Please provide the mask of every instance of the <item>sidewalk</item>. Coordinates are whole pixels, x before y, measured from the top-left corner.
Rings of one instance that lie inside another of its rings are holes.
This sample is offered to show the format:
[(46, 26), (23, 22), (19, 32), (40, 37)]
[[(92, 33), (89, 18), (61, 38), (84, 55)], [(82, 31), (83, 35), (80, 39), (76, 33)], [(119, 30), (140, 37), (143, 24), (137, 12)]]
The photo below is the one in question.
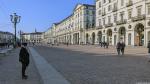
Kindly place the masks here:
[(21, 65), (18, 60), (19, 58), (18, 53), (19, 55), (19, 50), (21, 49), (15, 49), (17, 50), (13, 50), (11, 53), (7, 54), (8, 55), (4, 57), (0, 57), (0, 84), (41, 84), (42, 82), (37, 70), (35, 66), (31, 56), (30, 57), (30, 64), (26, 71), (29, 77), (27, 80), (22, 80), (21, 73)]
[[(107, 56), (112, 55), (117, 55), (117, 52), (115, 47), (113, 46), (109, 46), (109, 48), (107, 49), (103, 49), (105, 48), (98, 46), (100, 45), (68, 45), (70, 46), (62, 45), (58, 45), (60, 46), (55, 46), (53, 47), (60, 48), (76, 51), (79, 51), (87, 53), (92, 53), (101, 55), (105, 56), (103, 55)], [(125, 49), (125, 53), (126, 55), (141, 56), (147, 56), (148, 55), (147, 52), (147, 48), (143, 47), (126, 47)]]
[(52, 67), (52, 65), (48, 63), (48, 61), (39, 54), (38, 53), (34, 48), (30, 47), (29, 48), (29, 49), (31, 53), (36, 66), (43, 81), (43, 84), (70, 84), (56, 69)]

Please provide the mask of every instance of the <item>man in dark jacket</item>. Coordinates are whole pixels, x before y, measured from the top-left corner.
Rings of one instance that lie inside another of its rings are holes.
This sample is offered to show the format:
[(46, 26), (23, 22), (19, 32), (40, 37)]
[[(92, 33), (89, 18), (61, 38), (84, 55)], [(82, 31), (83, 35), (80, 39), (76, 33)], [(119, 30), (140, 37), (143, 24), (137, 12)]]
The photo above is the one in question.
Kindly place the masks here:
[(119, 41), (116, 46), (117, 52), (119, 56), (120, 54), (120, 52), (121, 48), (120, 50), (121, 43)]
[[(150, 58), (150, 41), (149, 41), (147, 46), (149, 55), (148, 54), (148, 58)], [(148, 61), (149, 63), (150, 61), (150, 60)]]
[(22, 79), (27, 79), (27, 75), (25, 75), (25, 71), (27, 67), (29, 64), (29, 54), (27, 50), (24, 45), (22, 45), (19, 55), (19, 61), (21, 62), (22, 66)]
[(120, 47), (122, 55), (124, 55), (125, 43), (123, 42), (122, 41)]

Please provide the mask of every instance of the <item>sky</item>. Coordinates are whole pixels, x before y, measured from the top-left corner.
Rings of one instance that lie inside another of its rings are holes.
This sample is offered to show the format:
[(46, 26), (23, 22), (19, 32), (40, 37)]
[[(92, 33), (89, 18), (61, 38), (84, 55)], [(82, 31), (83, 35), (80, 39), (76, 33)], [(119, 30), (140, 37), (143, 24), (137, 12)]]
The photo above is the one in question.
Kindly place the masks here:
[(94, 1), (96, 0), (0, 0), (0, 31), (6, 31), (14, 33), (14, 30), (13, 25), (10, 20), (10, 15), (14, 14), (12, 13), (17, 13), (17, 15), (21, 16), (21, 20), (20, 23), (17, 24), (17, 34), (21, 29), (21, 31), (26, 32), (34, 32), (35, 30), (39, 32), (43, 32), (50, 28), (52, 24), (58, 22), (62, 20), (71, 14), (72, 14), (73, 10), (78, 3), (85, 4), (94, 4)]

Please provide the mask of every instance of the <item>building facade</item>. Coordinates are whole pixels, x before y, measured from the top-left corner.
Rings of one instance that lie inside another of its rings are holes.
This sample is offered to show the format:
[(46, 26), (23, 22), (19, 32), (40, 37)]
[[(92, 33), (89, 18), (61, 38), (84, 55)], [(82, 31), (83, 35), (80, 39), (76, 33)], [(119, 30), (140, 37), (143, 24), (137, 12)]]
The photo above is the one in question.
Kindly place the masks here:
[(14, 35), (12, 33), (8, 32), (6, 32), (0, 31), (0, 43), (12, 43), (14, 38)]
[[(95, 27), (95, 7), (94, 5), (82, 4), (77, 4), (73, 11), (73, 13), (69, 16), (61, 21), (57, 23), (54, 23), (51, 28), (46, 31), (45, 34), (45, 39), (42, 40), (51, 39), (52, 44), (53, 43), (61, 43), (66, 44), (64, 43), (75, 44), (81, 44), (85, 43), (86, 38), (85, 35), (86, 30), (90, 29)], [(50, 31), (51, 33), (51, 34), (49, 33)]]
[(96, 0), (96, 27), (99, 28), (97, 31), (93, 31), (92, 34), (94, 34), (98, 37), (97, 42), (103, 41), (108, 42), (109, 42), (110, 45), (116, 45), (116, 44), (119, 40), (123, 40), (124, 41), (126, 45), (141, 46), (147, 45), (147, 43), (150, 39), (150, 0)]
[(42, 33), (44, 32), (34, 32), (32, 33), (21, 33), (20, 38), (22, 43), (26, 42), (27, 43), (41, 43), (43, 38), (42, 34), (43, 35)]
[(75, 7), (72, 14), (65, 19), (60, 22), (56, 24), (53, 24), (49, 31), (51, 31), (51, 34), (47, 35), (49, 36), (48, 38), (54, 43), (58, 42), (61, 43), (80, 44), (98, 44), (101, 42), (108, 42), (110, 46), (111, 45), (116, 45), (118, 41), (122, 40), (123, 41), (124, 41), (126, 45), (133, 46), (146, 46), (148, 42), (150, 39), (150, 0), (95, 0), (95, 5), (79, 4)]
[(53, 36), (52, 38), (53, 35), (52, 28), (50, 28), (46, 30), (43, 34), (43, 40), (42, 40), (44, 44), (52, 43), (53, 41)]

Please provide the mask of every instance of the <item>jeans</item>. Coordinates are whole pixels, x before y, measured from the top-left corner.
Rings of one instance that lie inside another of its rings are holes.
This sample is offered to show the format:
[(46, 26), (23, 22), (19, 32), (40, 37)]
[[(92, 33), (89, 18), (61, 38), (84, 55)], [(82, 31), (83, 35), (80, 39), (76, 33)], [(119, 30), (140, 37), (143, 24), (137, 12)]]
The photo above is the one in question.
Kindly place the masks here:
[(122, 55), (124, 55), (124, 48), (121, 49)]
[(25, 63), (22, 63), (22, 77), (26, 76), (25, 75), (25, 73), (27, 66)]
[(120, 55), (120, 48), (117, 48), (118, 55)]

